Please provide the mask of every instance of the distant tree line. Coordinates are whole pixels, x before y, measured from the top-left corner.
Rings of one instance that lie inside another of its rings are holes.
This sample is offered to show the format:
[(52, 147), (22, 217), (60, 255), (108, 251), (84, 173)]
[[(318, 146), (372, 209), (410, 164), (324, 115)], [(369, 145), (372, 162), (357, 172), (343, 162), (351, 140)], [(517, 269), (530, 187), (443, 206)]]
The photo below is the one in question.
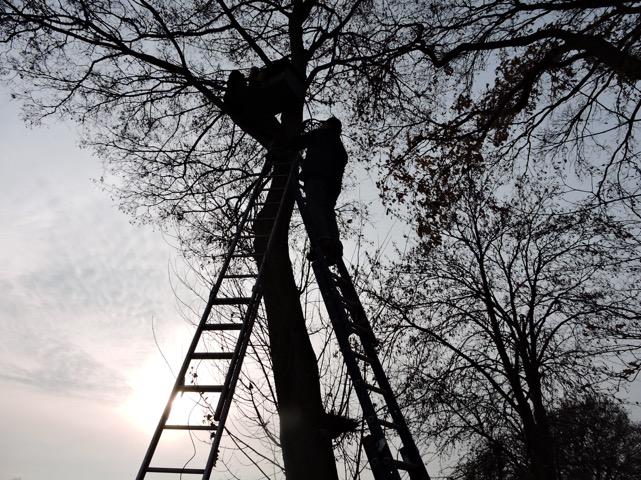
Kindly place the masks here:
[[(558, 478), (564, 480), (636, 480), (641, 474), (641, 424), (631, 420), (623, 408), (608, 398), (588, 397), (578, 401), (564, 401), (558, 409), (551, 412), (550, 425), (556, 442), (558, 471)], [(453, 480), (524, 480), (532, 478), (527, 467), (527, 454), (523, 450), (522, 440), (518, 437), (505, 437), (496, 442), (482, 442), (474, 448), (471, 458), (458, 465), (450, 477)]]

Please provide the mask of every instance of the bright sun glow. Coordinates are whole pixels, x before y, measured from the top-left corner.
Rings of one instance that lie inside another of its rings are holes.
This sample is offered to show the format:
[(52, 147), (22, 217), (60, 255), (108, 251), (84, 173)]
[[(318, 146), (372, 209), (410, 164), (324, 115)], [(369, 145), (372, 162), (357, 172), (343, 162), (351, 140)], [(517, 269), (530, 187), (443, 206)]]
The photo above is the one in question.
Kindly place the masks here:
[[(121, 412), (129, 421), (132, 425), (146, 433), (151, 434), (155, 428), (167, 401), (173, 385), (174, 379), (161, 359), (154, 359), (147, 362), (139, 369), (132, 373), (128, 381), (132, 391), (120, 408)], [(201, 423), (202, 411), (200, 407), (194, 408), (193, 396), (184, 396), (178, 395), (175, 399), (169, 423), (175, 423), (170, 420), (176, 417), (176, 422), (190, 418), (190, 423)]]

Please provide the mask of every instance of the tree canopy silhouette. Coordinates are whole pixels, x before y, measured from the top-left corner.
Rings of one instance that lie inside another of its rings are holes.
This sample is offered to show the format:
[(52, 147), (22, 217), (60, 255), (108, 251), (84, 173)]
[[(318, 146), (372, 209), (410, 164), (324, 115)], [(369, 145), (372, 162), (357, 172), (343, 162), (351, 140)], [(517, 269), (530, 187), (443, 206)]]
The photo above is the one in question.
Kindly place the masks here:
[[(558, 447), (559, 478), (563, 480), (630, 480), (638, 478), (641, 473), (641, 427), (638, 422), (632, 421), (626, 411), (618, 404), (607, 397), (588, 397), (563, 401), (560, 407), (551, 412), (551, 428)], [(520, 436), (502, 438), (496, 443), (483, 442), (475, 449), (473, 458), (456, 466), (450, 478), (458, 480), (478, 480), (490, 478), (498, 480), (528, 480), (527, 465), (522, 462), (526, 455), (522, 454), (523, 445)]]
[(521, 438), (525, 465), (533, 479), (557, 479), (555, 439), (550, 426), (550, 411), (557, 407), (559, 401), (576, 393), (615, 392), (622, 381), (635, 379), (641, 369), (641, 308), (637, 278), (640, 266), (638, 244), (615, 218), (597, 211), (569, 212), (561, 191), (549, 185), (525, 185), (501, 199), (501, 183), (493, 176), (469, 179), (449, 229), (442, 232), (439, 246), (420, 244), (406, 254), (405, 260), (395, 265), (377, 291), (376, 297), (388, 306), (384, 329), (388, 344), (396, 344), (399, 351), (399, 367), (404, 376), (406, 401), (414, 405), (424, 434), (443, 448), (464, 445), (467, 440), (494, 442), (505, 436)]
[[(380, 23), (368, 2), (296, 1), (290, 2), (216, 0), (179, 2), (142, 0), (66, 1), (59, 2), (3, 0), (0, 4), (0, 32), (3, 72), (14, 84), (14, 95), (25, 104), (27, 118), (35, 122), (54, 114), (83, 124), (86, 144), (92, 146), (117, 178), (112, 184), (124, 208), (136, 215), (177, 221), (187, 246), (195, 252), (222, 250), (227, 242), (225, 232), (236, 222), (251, 183), (265, 159), (265, 149), (275, 144), (294, 144), (303, 130), (303, 116), (315, 116), (329, 109), (352, 111), (356, 102), (348, 87), (358, 84), (379, 56), (378, 48), (390, 53), (399, 46), (396, 25), (373, 29), (371, 25)], [(308, 334), (288, 251), (288, 221), (294, 204), (291, 191), (285, 206), (285, 219), (278, 233), (266, 277), (264, 295), (278, 409), (281, 421), (280, 438), (286, 474), (289, 479), (333, 479), (337, 474), (321, 400), (318, 367)], [(280, 116), (277, 139), (252, 130), (225, 103), (224, 96), (230, 71), (270, 65), (287, 58), (301, 83), (304, 95), (292, 102)], [(253, 228), (259, 235), (269, 230), (285, 178), (275, 180)], [(282, 154), (275, 173), (286, 173), (298, 152)], [(256, 252), (265, 251), (265, 238), (256, 241)]]
[[(462, 193), (461, 187), (467, 174), (479, 167), (510, 172), (516, 177), (550, 175), (562, 178), (577, 198), (581, 197), (592, 204), (617, 208), (639, 223), (639, 154), (637, 146), (641, 104), (641, 54), (641, 3), (634, 1), (511, 1), (493, 0), (464, 2), (405, 2), (402, 9), (394, 10), (395, 19), (415, 28), (416, 38), (412, 52), (405, 56), (414, 60), (415, 73), (428, 87), (406, 95), (403, 109), (396, 117), (396, 124), (405, 126), (405, 133), (387, 158), (385, 187), (390, 201), (411, 200), (420, 204), (423, 211), (418, 220), (422, 236), (436, 236), (450, 218), (450, 207)], [(382, 137), (382, 145), (389, 145), (392, 138), (398, 139), (398, 128)]]

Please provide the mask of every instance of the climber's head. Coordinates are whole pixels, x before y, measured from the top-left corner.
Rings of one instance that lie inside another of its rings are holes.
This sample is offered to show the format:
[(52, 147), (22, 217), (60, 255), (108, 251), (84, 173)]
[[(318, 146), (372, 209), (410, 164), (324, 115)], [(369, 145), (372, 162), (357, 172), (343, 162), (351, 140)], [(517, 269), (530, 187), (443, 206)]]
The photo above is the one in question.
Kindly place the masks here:
[(328, 118), (325, 122), (326, 127), (339, 133), (340, 133), (342, 129), (342, 125), (341, 121), (337, 118), (333, 116), (332, 116)]

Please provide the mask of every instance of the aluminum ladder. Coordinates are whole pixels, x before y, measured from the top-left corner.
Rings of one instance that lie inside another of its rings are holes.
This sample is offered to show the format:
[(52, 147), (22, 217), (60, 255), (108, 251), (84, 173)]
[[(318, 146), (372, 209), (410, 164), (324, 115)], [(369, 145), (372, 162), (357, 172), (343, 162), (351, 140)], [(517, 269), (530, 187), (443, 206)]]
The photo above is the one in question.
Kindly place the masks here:
[[(210, 293), (208, 301), (174, 385), (139, 471), (136, 480), (144, 480), (147, 473), (168, 473), (200, 475), (203, 480), (209, 480), (216, 461), (225, 424), (247, 347), (262, 297), (262, 274), (264, 265), (268, 260), (272, 241), (270, 233), (258, 272), (245, 274), (227, 273), (234, 258), (250, 257), (254, 254), (236, 254), (236, 248), (245, 234), (245, 227), (256, 207), (266, 205), (258, 201), (268, 182), (278, 176), (286, 176), (276, 215), (273, 219), (272, 234), (279, 224), (285, 196), (291, 188), (296, 188), (296, 202), (309, 236), (312, 250), (316, 252), (312, 266), (342, 354), (362, 411), (369, 434), (363, 438), (363, 445), (374, 476), (375, 480), (401, 480), (401, 473), (405, 471), (411, 480), (429, 480), (429, 476), (396, 399), (378, 356), (375, 336), (346, 266), (340, 258), (335, 265), (330, 265), (320, 253), (313, 235), (313, 224), (306, 212), (304, 195), (298, 183), (298, 164), (294, 163), (287, 174), (270, 173), (270, 164), (266, 165), (261, 173), (223, 261), (221, 271)], [(150, 465), (164, 430), (189, 430), (207, 430), (212, 432), (212, 445), (204, 468), (160, 467)], [(181, 392), (220, 393), (212, 425), (176, 425), (167, 423), (174, 399)], [(196, 360), (228, 360), (230, 365), (223, 385), (186, 385), (185, 378), (191, 363)], [(197, 352), (196, 348), (204, 332), (235, 330), (239, 332), (234, 352)], [(255, 279), (251, 297), (220, 297), (219, 292), (223, 281), (241, 277)], [(218, 305), (241, 305), (247, 306), (242, 323), (210, 323), (213, 308)], [(401, 459), (393, 457), (389, 439), (389, 432), (395, 433), (403, 445), (398, 449)], [(361, 369), (362, 364), (370, 366), (376, 383), (367, 383)], [(377, 409), (372, 398), (373, 393), (384, 399), (384, 409)]]
[[(296, 181), (297, 169), (295, 165), (284, 165), (290, 171), (281, 173), (276, 163), (266, 162), (251, 192), (247, 206), (240, 218), (235, 232), (224, 257), (221, 270), (210, 292), (208, 300), (172, 389), (170, 396), (155, 430), (135, 480), (144, 480), (148, 474), (154, 473), (199, 475), (204, 480), (209, 480), (217, 459), (222, 436), (247, 347), (262, 298), (262, 282), (264, 267), (269, 260), (269, 256), (272, 246), (272, 235), (281, 222), (283, 207), (283, 200)], [(210, 431), (212, 442), (205, 465), (201, 468), (193, 468), (151, 465), (155, 453), (163, 433), (169, 430), (201, 430)], [(172, 411), (172, 405), (177, 396), (183, 392), (208, 393), (219, 393), (218, 403), (210, 425), (172, 424), (167, 423)], [(254, 252), (236, 253), (242, 240), (251, 240), (257, 236), (246, 232), (247, 222), (256, 221), (273, 221), (266, 248), (257, 271), (239, 273), (234, 271), (232, 264), (238, 259), (253, 259)], [(186, 379), (190, 367), (193, 361), (229, 361), (229, 366), (224, 383), (220, 385), (188, 385)], [(208, 352), (196, 351), (204, 332), (222, 332), (237, 331), (238, 335), (234, 350), (227, 352)], [(250, 297), (221, 297), (221, 287), (225, 281), (236, 279), (255, 279)], [(244, 305), (246, 308), (241, 322), (212, 322), (213, 312), (216, 306)], [(260, 208), (268, 204), (260, 201), (261, 195), (269, 190), (280, 192), (280, 201), (267, 203), (277, 203), (276, 216), (269, 218), (255, 218), (251, 216)], [(282, 187), (266, 186), (277, 179), (285, 176), (278, 182)]]
[[(325, 258), (314, 237), (314, 224), (306, 210), (304, 192), (300, 187), (297, 191), (296, 202), (310, 239), (312, 254), (312, 267), (342, 355), (363, 413), (363, 417), (369, 432), (363, 439), (363, 445), (375, 480), (401, 480), (401, 473), (406, 471), (411, 480), (429, 480), (429, 476), (384, 370), (377, 353), (377, 340), (355, 288), (350, 274), (341, 257), (331, 265)], [(395, 434), (402, 444), (398, 450), (401, 458), (394, 458), (389, 442), (390, 433)], [(375, 383), (368, 383), (363, 375), (362, 366), (367, 366), (371, 369)], [(374, 393), (384, 400), (384, 408), (377, 410), (372, 399)]]

